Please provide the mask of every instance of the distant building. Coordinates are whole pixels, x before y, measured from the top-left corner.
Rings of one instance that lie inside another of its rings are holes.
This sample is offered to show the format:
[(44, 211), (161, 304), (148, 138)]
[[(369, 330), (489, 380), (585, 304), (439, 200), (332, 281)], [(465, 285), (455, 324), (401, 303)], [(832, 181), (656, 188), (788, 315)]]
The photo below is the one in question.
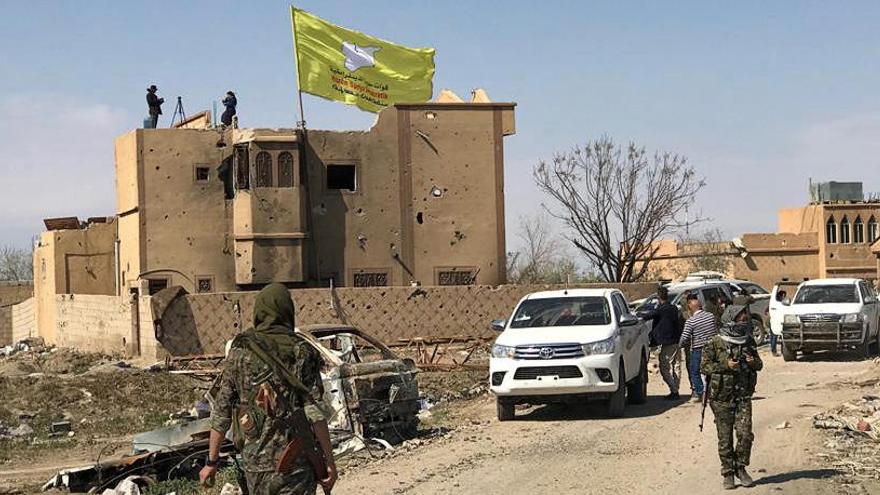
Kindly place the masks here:
[(658, 257), (651, 263), (651, 271), (657, 278), (670, 280), (679, 279), (698, 265), (697, 259), (710, 255), (726, 261), (726, 274), (736, 278), (752, 280), (768, 288), (779, 282), (798, 282), (810, 279), (832, 277), (858, 277), (876, 282), (878, 278), (878, 260), (871, 248), (880, 237), (877, 226), (880, 219), (880, 202), (864, 200), (861, 183), (842, 183), (830, 182), (811, 185), (811, 203), (803, 207), (780, 210), (778, 214), (778, 232), (774, 234), (747, 233), (731, 242), (713, 246), (665, 241), (659, 243)]

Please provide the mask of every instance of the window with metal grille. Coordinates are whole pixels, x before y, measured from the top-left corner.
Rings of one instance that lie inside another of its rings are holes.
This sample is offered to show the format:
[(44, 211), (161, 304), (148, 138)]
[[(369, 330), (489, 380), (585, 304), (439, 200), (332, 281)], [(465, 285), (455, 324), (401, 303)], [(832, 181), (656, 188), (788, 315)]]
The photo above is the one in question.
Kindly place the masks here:
[(236, 174), (236, 189), (249, 189), (249, 154), (246, 146), (237, 146), (235, 152), (235, 158), (234, 163)]
[(388, 286), (388, 272), (381, 272), (373, 271), (371, 272), (355, 272), (353, 275), (353, 287), (367, 287)]
[(196, 277), (196, 289), (198, 293), (208, 293), (213, 292), (213, 278), (208, 276), (202, 277)]
[(271, 154), (265, 151), (261, 151), (256, 155), (255, 162), (255, 187), (273, 187), (272, 159)]
[(289, 152), (285, 151), (280, 153), (278, 156), (278, 187), (294, 187), (293, 162), (293, 155)]
[(463, 268), (465, 269), (442, 269), (437, 272), (437, 285), (444, 286), (467, 285), (475, 285), (476, 279), (476, 271), (472, 269)]
[(858, 215), (853, 225), (853, 235), (855, 243), (865, 243), (864, 230), (864, 225), (862, 219)]
[(841, 221), (840, 228), (840, 239), (841, 243), (848, 244), (851, 242), (850, 228), (850, 224), (846, 215)]
[(878, 238), (878, 224), (874, 216), (871, 216), (868, 223), (868, 242), (871, 243), (875, 242)]

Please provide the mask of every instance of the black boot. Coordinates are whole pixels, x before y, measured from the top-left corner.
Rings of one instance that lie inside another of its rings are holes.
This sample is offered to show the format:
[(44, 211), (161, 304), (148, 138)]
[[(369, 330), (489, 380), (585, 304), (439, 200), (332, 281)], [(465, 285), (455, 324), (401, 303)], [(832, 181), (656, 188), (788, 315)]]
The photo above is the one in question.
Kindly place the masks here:
[(729, 475), (724, 476), (722, 485), (725, 490), (731, 490), (736, 488), (735, 480), (734, 479), (734, 475), (731, 474)]
[(745, 467), (739, 467), (736, 472), (736, 478), (738, 478), (742, 486), (747, 487), (752, 487), (754, 484), (753, 480), (747, 472)]

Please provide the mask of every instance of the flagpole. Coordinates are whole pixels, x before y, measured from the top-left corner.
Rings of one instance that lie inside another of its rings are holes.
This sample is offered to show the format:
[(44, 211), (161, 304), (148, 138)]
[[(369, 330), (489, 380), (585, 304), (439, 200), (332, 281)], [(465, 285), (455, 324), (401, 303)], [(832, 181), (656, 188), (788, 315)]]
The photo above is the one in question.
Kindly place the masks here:
[[(308, 237), (310, 241), (312, 254), (309, 258), (314, 259), (314, 272), (319, 286), (322, 279), (319, 251), (316, 238), (315, 223), (312, 189), (309, 178), (309, 169), (307, 158), (309, 153), (306, 123), (304, 115), (303, 94), (300, 84), (300, 63), (297, 50), (297, 32), (294, 19), (295, 15), (295, 8), (291, 4), (291, 24), (293, 35), (293, 44), (296, 66), (296, 76), (300, 121), (296, 123), (302, 135), (301, 158), (302, 156), (301, 179), (306, 189), (306, 207), (307, 213), (306, 218), (308, 233)], [(307, 283), (309, 277), (304, 277)], [(331, 301), (333, 296), (331, 289)]]
[(300, 119), (297, 123), (297, 126), (305, 131), (306, 123), (304, 115), (303, 94), (300, 81), (300, 63), (297, 48), (298, 43), (296, 26), (295, 23), (295, 7), (291, 4), (291, 24), (293, 35), (293, 47), (296, 64), (296, 79), (298, 98), (298, 104)]

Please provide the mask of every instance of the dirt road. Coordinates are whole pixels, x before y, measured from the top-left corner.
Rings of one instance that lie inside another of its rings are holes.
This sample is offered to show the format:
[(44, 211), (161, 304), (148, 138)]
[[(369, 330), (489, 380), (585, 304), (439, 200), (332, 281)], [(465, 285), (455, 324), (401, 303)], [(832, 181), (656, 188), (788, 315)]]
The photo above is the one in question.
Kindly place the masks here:
[[(500, 423), (495, 420), (494, 402), (490, 396), (463, 410), (467, 423), (479, 423), (404, 455), (376, 461), (344, 475), (334, 493), (344, 494), (568, 494), (674, 494), (685, 495), (729, 493), (721, 489), (714, 423), (708, 410), (705, 432), (698, 432), (700, 405), (669, 403), (660, 397), (666, 392), (658, 375), (651, 375), (649, 403), (628, 408), (625, 419), (603, 419), (600, 406), (563, 407), (557, 406), (537, 407), (519, 414), (516, 422)], [(844, 383), (871, 368), (872, 362), (852, 362), (814, 354), (809, 361), (787, 363), (767, 355), (765, 370), (761, 373), (754, 408), (755, 447), (751, 470), (758, 484), (747, 493), (795, 493), (799, 495), (855, 492), (828, 479), (835, 472), (820, 465), (812, 453), (822, 448), (821, 433), (811, 427), (812, 414), (860, 395), (860, 389)], [(879, 486), (859, 488), (855, 493), (880, 493)], [(787, 429), (775, 428), (786, 420), (792, 425)]]

